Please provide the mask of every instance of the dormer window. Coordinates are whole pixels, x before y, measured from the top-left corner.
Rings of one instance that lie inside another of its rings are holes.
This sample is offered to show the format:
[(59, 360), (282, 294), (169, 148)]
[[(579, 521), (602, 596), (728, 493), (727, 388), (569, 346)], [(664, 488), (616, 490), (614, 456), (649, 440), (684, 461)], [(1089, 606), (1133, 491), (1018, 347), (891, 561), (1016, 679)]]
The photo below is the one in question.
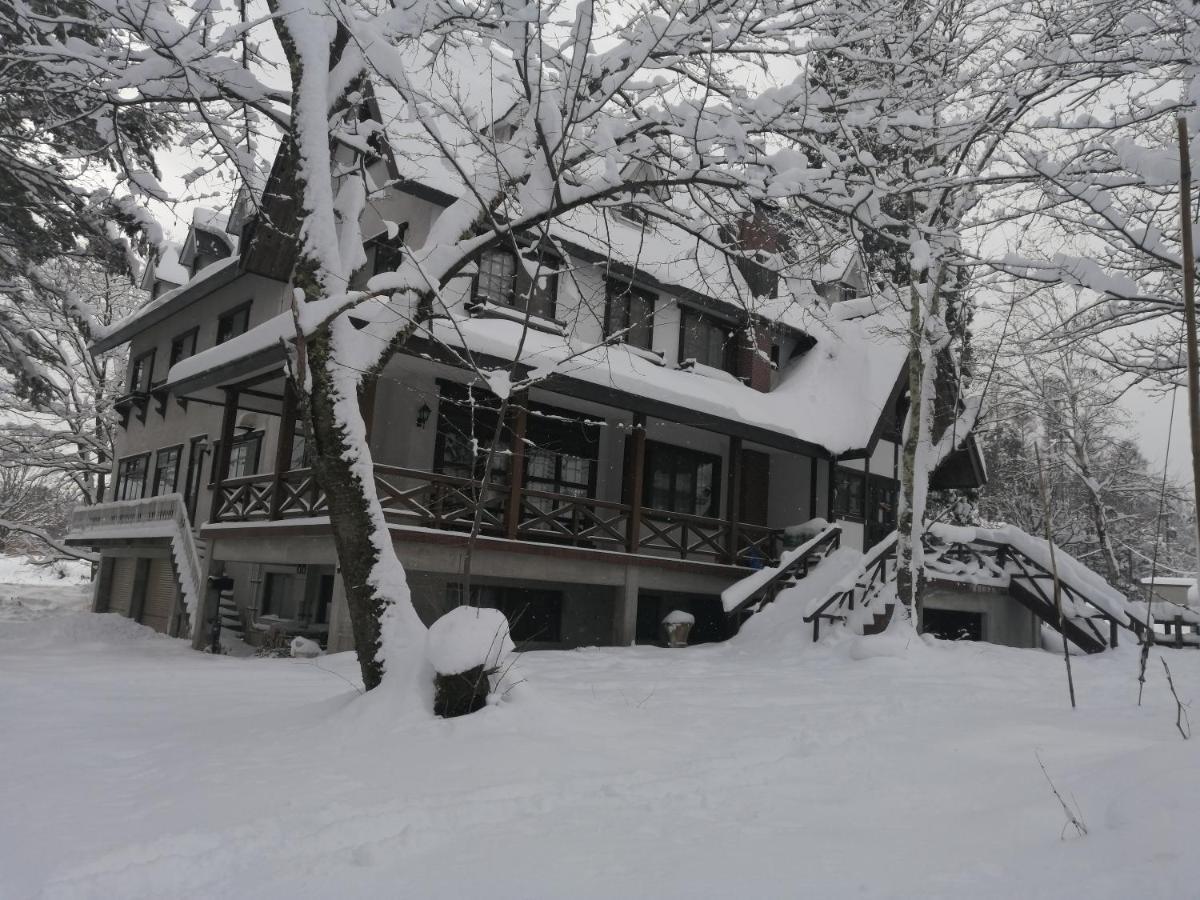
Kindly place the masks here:
[(654, 293), (633, 287), (626, 282), (611, 280), (606, 285), (607, 292), (604, 334), (606, 339), (647, 350), (652, 349), (654, 315), (657, 297)]
[(191, 274), (195, 274), (208, 266), (229, 256), (230, 252), (229, 246), (219, 237), (207, 231), (195, 231), (195, 250), (192, 267)]
[(540, 275), (532, 279), (523, 262), (511, 251), (491, 248), (480, 255), (473, 296), (476, 303), (490, 303), (515, 308), (546, 319), (554, 319), (556, 300), (557, 276), (556, 267), (544, 256), (533, 264)]
[(680, 341), (679, 356), (681, 361), (693, 360), (699, 364), (736, 374), (738, 328), (731, 322), (688, 307), (680, 307)]

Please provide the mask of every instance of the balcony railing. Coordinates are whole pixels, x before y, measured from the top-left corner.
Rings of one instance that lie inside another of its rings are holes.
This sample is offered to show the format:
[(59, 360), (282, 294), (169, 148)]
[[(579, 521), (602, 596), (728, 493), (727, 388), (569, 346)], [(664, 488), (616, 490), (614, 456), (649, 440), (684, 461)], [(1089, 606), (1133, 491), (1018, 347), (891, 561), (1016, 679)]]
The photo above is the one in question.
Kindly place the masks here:
[[(701, 561), (748, 565), (769, 564), (778, 558), (782, 533), (764, 526), (648, 508), (623, 503), (524, 488), (514, 492), (508, 484), (490, 484), (484, 489), (471, 479), (384, 465), (375, 465), (375, 486), (389, 522), (452, 531), (469, 531), (478, 516), (481, 535)], [(216, 492), (214, 522), (249, 522), (327, 516), (327, 501), (310, 469), (299, 469), (281, 473), (226, 479)]]

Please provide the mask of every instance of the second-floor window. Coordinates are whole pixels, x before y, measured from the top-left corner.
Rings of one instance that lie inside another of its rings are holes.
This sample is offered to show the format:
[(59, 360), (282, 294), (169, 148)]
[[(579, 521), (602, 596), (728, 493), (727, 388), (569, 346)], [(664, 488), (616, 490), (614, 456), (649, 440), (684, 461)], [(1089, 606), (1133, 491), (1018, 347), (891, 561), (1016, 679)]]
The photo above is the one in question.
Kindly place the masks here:
[(508, 250), (493, 249), (484, 251), (479, 260), (474, 296), (477, 302), (487, 302), (511, 307), (524, 311), (527, 307), (530, 314), (552, 320), (555, 313), (557, 282), (556, 267), (547, 257), (533, 263), (537, 277), (532, 277), (526, 266), (526, 261), (518, 260), (515, 254)]
[(152, 377), (155, 354), (153, 350), (132, 359), (128, 388), (128, 393), (145, 393), (149, 391)]
[(654, 312), (657, 298), (653, 293), (633, 287), (625, 282), (610, 280), (607, 284), (606, 308), (604, 333), (605, 339), (615, 339), (633, 346), (648, 350), (652, 349)]
[(179, 362), (195, 354), (198, 329), (194, 328), (176, 337), (171, 342), (168, 368), (172, 367)]
[(244, 333), (248, 330), (249, 323), (250, 303), (246, 303), (223, 314), (218, 320), (216, 343), (221, 344)]
[(162, 496), (176, 492), (182, 445), (159, 450), (156, 455), (154, 476), (153, 481), (152, 496)]
[(119, 461), (118, 466), (116, 487), (114, 492), (116, 500), (130, 500), (141, 499), (144, 493), (149, 459), (149, 454), (140, 454), (135, 456), (127, 457)]
[(736, 375), (737, 329), (732, 323), (686, 307), (681, 307), (680, 361), (693, 360), (703, 365), (723, 370)]
[(251, 475), (257, 473), (262, 436), (261, 431), (236, 438), (231, 446), (229, 462), (228, 478), (232, 479)]

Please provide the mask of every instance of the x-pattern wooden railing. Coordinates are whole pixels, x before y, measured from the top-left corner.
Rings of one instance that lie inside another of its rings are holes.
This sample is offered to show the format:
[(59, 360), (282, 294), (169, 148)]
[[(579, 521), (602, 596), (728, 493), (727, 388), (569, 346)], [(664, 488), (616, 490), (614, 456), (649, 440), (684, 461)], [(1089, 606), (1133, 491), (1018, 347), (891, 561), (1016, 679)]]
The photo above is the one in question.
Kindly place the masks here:
[[(633, 507), (629, 504), (523, 488), (516, 494), (518, 514), (514, 521), (507, 515), (514, 493), (508, 484), (494, 483), (481, 490), (480, 483), (471, 479), (392, 466), (375, 465), (375, 486), (385, 513), (392, 521), (444, 530), (469, 531), (478, 514), (481, 534), (654, 555), (668, 555), (682, 559), (745, 565), (769, 563), (777, 557), (781, 533), (764, 526), (646, 508), (642, 508), (634, 528)], [(285, 472), (224, 480), (217, 493), (217, 522), (243, 522), (327, 515), (326, 499), (309, 468)]]

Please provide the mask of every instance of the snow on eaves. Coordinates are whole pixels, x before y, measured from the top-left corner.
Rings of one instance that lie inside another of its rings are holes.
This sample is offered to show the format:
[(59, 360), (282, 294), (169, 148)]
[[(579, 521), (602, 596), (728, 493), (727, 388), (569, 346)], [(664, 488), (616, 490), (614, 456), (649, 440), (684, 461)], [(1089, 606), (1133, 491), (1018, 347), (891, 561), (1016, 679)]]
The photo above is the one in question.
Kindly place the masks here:
[(181, 244), (173, 242), (164, 242), (158, 246), (155, 259), (148, 264), (140, 285), (143, 290), (151, 290), (155, 281), (162, 281), (177, 287), (186, 283), (192, 277), (187, 268), (180, 263)]
[(240, 258), (236, 254), (212, 263), (199, 271), (183, 284), (151, 300), (129, 316), (98, 332), (95, 344), (96, 350), (107, 350), (128, 339), (138, 330), (138, 326), (177, 301), (182, 297), (192, 295), (193, 290), (204, 284), (217, 281), (219, 276), (236, 274)]

